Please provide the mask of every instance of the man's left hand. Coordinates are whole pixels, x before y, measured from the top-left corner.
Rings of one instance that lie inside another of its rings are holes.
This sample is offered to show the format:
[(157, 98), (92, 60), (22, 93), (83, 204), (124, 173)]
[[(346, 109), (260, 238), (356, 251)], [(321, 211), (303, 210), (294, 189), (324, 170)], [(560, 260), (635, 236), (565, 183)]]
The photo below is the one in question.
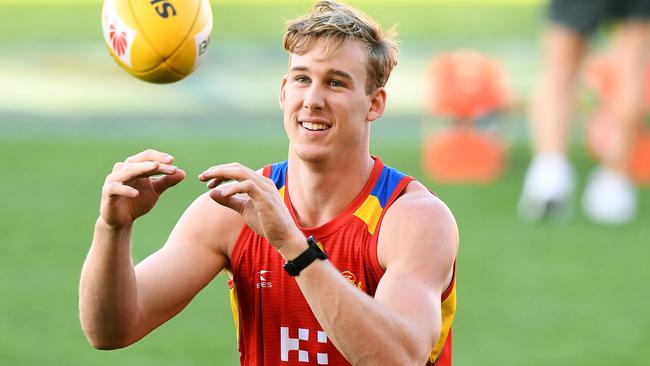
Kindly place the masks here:
[[(266, 238), (276, 249), (280, 250), (283, 245), (299, 239), (303, 240), (304, 236), (295, 224), (273, 181), (259, 173), (254, 171), (249, 168), (238, 163), (231, 163), (211, 167), (199, 175), (199, 179), (207, 184), (211, 190), (209, 194), (214, 201), (239, 213), (251, 229), (259, 235)], [(220, 185), (229, 180), (235, 181), (228, 184)]]

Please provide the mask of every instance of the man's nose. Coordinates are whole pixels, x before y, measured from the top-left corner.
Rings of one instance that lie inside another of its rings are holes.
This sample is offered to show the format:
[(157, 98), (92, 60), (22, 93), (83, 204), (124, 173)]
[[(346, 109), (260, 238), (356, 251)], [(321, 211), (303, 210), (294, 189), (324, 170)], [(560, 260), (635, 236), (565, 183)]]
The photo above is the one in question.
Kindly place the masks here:
[(320, 87), (315, 83), (308, 88), (304, 97), (303, 106), (306, 109), (311, 110), (318, 109), (322, 109), (324, 105), (324, 96), (322, 91)]

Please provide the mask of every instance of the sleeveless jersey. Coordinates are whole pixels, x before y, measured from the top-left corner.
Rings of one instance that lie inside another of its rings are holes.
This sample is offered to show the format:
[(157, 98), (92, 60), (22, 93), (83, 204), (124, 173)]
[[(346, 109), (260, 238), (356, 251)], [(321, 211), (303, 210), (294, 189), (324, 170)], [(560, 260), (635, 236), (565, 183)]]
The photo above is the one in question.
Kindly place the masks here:
[[(349, 365), (323, 331), (294, 279), (283, 270), (284, 259), (266, 240), (253, 232), (248, 226), (244, 225), (235, 244), (231, 259), (230, 299), (238, 340), (241, 365), (249, 366), (304, 365)], [(313, 235), (327, 254), (331, 262), (352, 285), (373, 297), (384, 271), (377, 258), (377, 239), (382, 219), (387, 209), (413, 179), (392, 168), (385, 166), (379, 158), (373, 157), (375, 162), (371, 175), (360, 194), (335, 218), (322, 226), (314, 228), (304, 228), (299, 225), (289, 197), (288, 186), (287, 161), (264, 167), (264, 175), (272, 179), (296, 223), (306, 236)], [(451, 326), (456, 306), (455, 277), (441, 298), (442, 328), (439, 340), (432, 351), (428, 365), (445, 366), (451, 365)]]

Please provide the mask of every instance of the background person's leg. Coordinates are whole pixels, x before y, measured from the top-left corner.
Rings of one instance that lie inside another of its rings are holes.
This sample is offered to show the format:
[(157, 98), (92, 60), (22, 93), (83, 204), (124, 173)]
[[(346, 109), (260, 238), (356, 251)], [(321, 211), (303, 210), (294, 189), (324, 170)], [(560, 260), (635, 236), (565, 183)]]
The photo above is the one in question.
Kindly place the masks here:
[(637, 132), (643, 120), (644, 113), (646, 71), (650, 38), (648, 22), (641, 20), (630, 20), (622, 23), (617, 27), (612, 40), (615, 70), (619, 83), (611, 102), (612, 113), (615, 123), (612, 133), (614, 138), (611, 148), (604, 152), (602, 166), (596, 169), (591, 175), (583, 197), (583, 207), (587, 215), (595, 221), (607, 223), (623, 223), (635, 218), (637, 204), (636, 189), (628, 177), (628, 167)]
[(523, 191), (519, 203), (519, 211), (522, 216), (530, 220), (537, 221), (548, 215), (566, 219), (571, 213), (571, 199), (574, 188), (574, 172), (566, 156), (567, 136), (574, 103), (574, 92), (578, 71), (586, 49), (586, 41), (584, 36), (562, 25), (552, 24), (544, 35), (543, 56), (543, 65), (540, 79), (531, 104), (530, 117), (534, 156), (526, 174)]

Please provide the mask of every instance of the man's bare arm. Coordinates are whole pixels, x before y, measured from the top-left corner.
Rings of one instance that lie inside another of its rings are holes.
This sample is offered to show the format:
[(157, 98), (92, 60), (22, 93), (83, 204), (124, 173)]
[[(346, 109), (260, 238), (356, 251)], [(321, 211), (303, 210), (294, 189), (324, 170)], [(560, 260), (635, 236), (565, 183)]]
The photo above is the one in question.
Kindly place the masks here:
[[(140, 339), (184, 308), (189, 302), (226, 264), (226, 257), (219, 246), (231, 240), (236, 233), (228, 235), (240, 219), (237, 215), (217, 205), (207, 197), (201, 197), (194, 202), (179, 221), (165, 245), (134, 268), (131, 256), (131, 232), (134, 220), (151, 209), (164, 189), (178, 183), (185, 175), (177, 169), (162, 171), (158, 168), (143, 172), (135, 167), (152, 167), (160, 163), (151, 161), (164, 159), (164, 154), (153, 151), (146, 151), (118, 164), (107, 180), (103, 190), (101, 216), (97, 221), (92, 244), (82, 270), (79, 296), (80, 316), (82, 327), (90, 343), (98, 349), (111, 349), (124, 347)], [(153, 174), (166, 173), (165, 177), (150, 178)], [(121, 172), (127, 166), (131, 172)]]
[(457, 247), (457, 229), (453, 217), (444, 204), (429, 194), (421, 191), (404, 194), (389, 210), (382, 225), (378, 247), (380, 261), (387, 268), (373, 299), (347, 282), (330, 262), (317, 262), (307, 267), (296, 279), (317, 319), (339, 351), (354, 365), (416, 365), (426, 363), (429, 354), (438, 340), (441, 329), (441, 295), (449, 284)]

